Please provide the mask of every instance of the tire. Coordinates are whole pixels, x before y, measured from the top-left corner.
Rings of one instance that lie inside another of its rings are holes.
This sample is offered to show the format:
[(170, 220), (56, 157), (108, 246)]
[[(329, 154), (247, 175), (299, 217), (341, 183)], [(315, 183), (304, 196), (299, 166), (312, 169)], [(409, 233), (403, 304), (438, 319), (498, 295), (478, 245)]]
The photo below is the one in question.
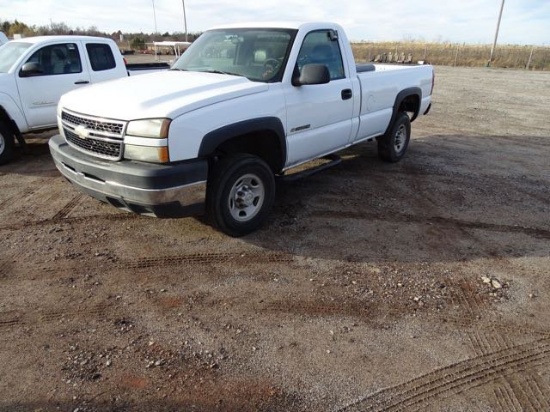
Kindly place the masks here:
[(215, 165), (208, 182), (206, 202), (206, 210), (207, 218), (212, 225), (229, 236), (238, 237), (248, 234), (258, 229), (264, 222), (269, 214), (275, 200), (275, 180), (274, 175), (269, 166), (259, 157), (247, 154), (237, 154), (223, 158)]
[(7, 163), (11, 160), (13, 156), (14, 144), (15, 140), (14, 135), (10, 128), (4, 123), (0, 122), (0, 165)]
[(409, 144), (411, 133), (411, 126), (409, 117), (406, 113), (400, 112), (390, 129), (386, 134), (378, 139), (378, 156), (384, 161), (393, 163), (397, 162), (403, 158), (407, 150)]

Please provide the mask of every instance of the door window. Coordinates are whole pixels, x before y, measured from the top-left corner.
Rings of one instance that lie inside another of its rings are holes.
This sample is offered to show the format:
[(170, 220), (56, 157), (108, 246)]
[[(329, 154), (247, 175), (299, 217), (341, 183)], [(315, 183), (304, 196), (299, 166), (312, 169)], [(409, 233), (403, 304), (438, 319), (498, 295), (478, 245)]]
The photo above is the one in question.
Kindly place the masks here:
[(73, 43), (68, 43), (66, 44), (57, 44), (43, 47), (37, 51), (28, 59), (26, 63), (37, 63), (40, 71), (41, 71), (41, 75), (53, 75), (74, 73), (78, 73), (82, 72), (82, 67), (77, 45)]
[(343, 62), (337, 36), (333, 30), (321, 30), (311, 32), (307, 34), (302, 45), (298, 58), (298, 70), (301, 72), (303, 65), (313, 63), (326, 65), (329, 69), (331, 80), (341, 79), (345, 77)]

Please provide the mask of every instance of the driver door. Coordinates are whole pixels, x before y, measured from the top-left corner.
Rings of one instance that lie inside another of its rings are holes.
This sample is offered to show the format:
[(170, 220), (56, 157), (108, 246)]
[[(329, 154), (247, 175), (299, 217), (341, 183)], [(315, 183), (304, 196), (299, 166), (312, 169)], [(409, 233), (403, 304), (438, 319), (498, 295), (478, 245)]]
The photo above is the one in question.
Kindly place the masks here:
[(349, 141), (352, 129), (352, 120), (354, 100), (352, 96), (352, 82), (345, 72), (338, 36), (331, 30), (317, 30), (307, 34), (301, 47), (297, 62), (297, 70), (301, 70), (305, 64), (314, 63), (327, 65), (330, 73), (330, 82), (326, 84), (294, 86), (290, 84), (285, 85), (285, 96), (287, 103), (287, 140), (289, 148), (287, 166), (292, 166), (319, 156), (331, 153), (346, 146)]
[[(61, 95), (83, 85), (89, 84), (90, 80), (88, 71), (84, 71), (78, 43), (61, 43), (43, 47), (35, 52), (20, 68), (16, 78), (19, 92), (25, 116), (31, 130), (57, 126), (56, 109)], [(26, 77), (21, 69), (25, 63), (36, 63), (38, 69)]]

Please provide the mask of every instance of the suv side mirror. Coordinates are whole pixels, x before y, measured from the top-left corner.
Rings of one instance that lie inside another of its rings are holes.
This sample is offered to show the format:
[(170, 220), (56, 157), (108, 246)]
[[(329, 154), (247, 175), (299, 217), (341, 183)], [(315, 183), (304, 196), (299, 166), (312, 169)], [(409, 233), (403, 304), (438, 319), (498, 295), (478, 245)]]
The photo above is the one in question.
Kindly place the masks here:
[(44, 71), (41, 65), (37, 63), (33, 62), (28, 62), (30, 63), (25, 63), (22, 67), (19, 74), (20, 77), (29, 77), (43, 75)]
[(298, 87), (304, 85), (312, 85), (325, 84), (330, 82), (330, 73), (327, 66), (323, 64), (307, 64), (302, 67), (301, 75), (297, 68), (295, 69), (292, 80), (292, 85)]

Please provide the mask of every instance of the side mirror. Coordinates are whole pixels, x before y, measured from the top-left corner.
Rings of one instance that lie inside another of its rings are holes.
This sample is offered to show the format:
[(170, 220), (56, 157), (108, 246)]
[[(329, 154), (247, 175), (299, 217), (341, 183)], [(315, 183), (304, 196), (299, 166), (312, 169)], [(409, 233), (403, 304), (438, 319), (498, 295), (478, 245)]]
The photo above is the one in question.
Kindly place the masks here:
[(325, 84), (330, 82), (330, 73), (327, 66), (323, 64), (307, 64), (302, 67), (301, 75), (297, 68), (295, 69), (294, 74), (292, 80), (292, 85), (298, 87), (304, 85), (314, 85)]
[(25, 63), (22, 67), (19, 74), (20, 77), (30, 77), (42, 75), (44, 74), (44, 71), (41, 65), (37, 63), (33, 62), (28, 62), (30, 63)]

